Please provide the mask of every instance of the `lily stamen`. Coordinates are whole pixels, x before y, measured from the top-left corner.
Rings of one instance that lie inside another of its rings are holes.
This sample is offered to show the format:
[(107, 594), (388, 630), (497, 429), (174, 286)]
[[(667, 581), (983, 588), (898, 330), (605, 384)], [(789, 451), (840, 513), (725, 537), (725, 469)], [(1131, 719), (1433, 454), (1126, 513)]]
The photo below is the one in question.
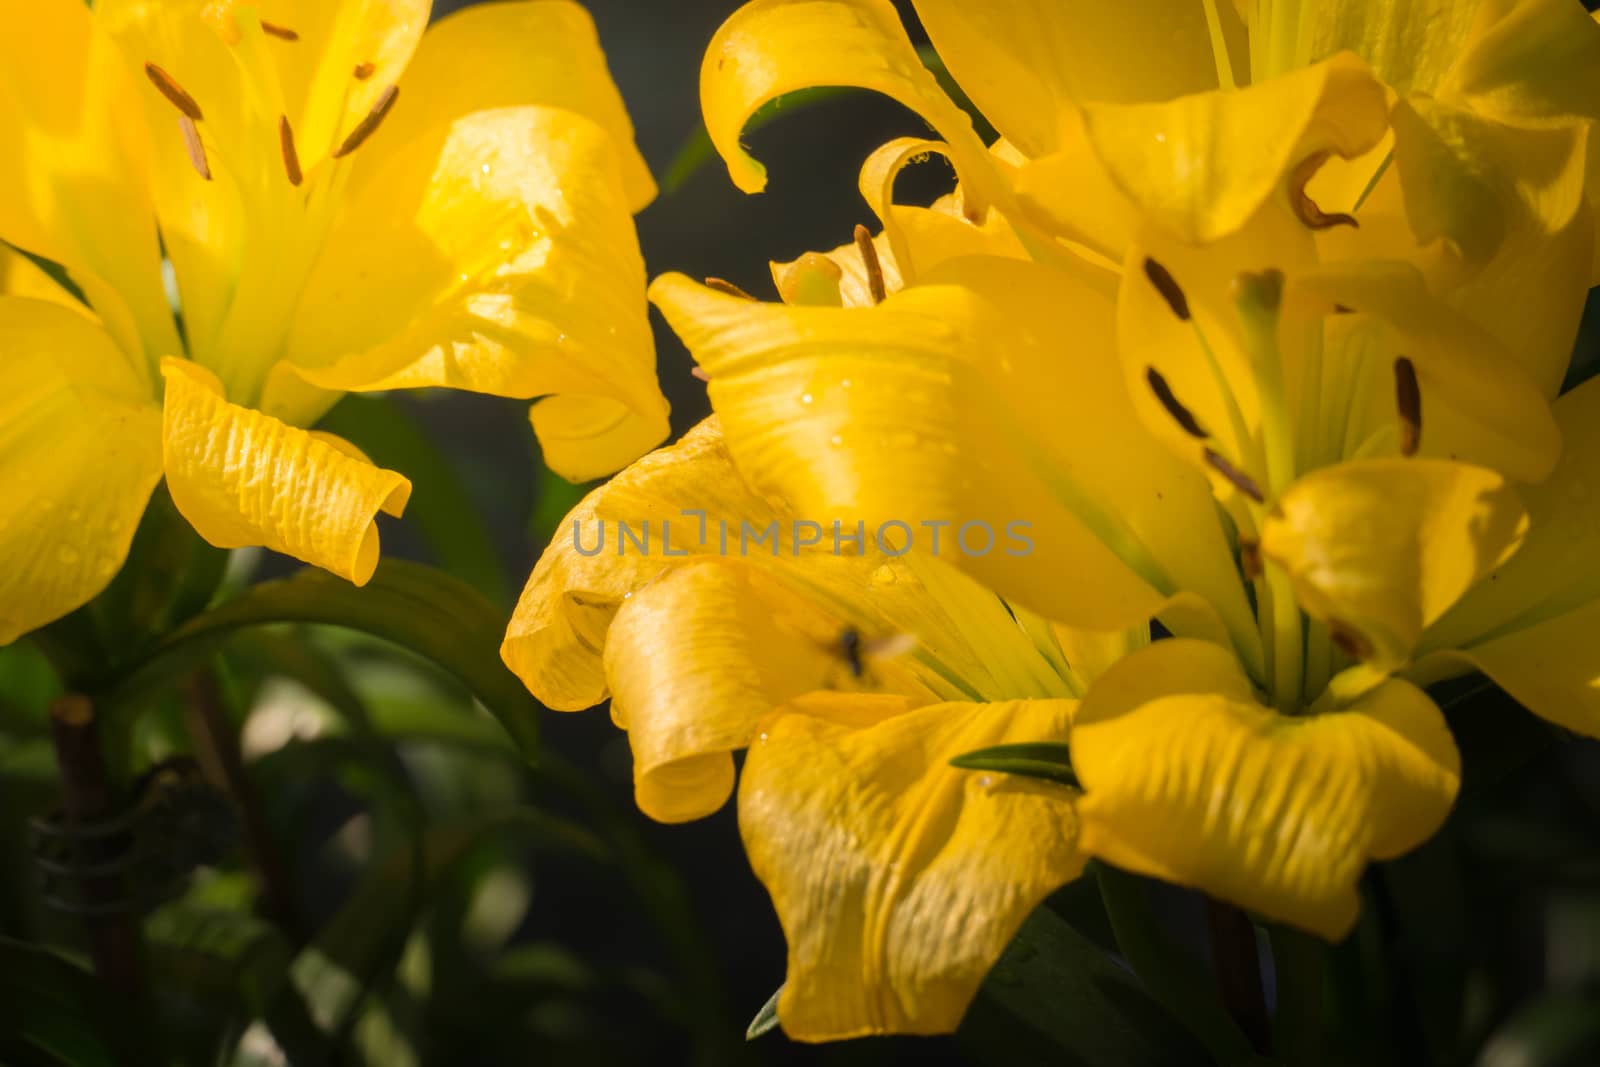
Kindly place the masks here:
[(1328, 626), (1330, 637), (1335, 646), (1352, 659), (1360, 662), (1370, 658), (1374, 651), (1372, 644), (1366, 637), (1353, 627), (1339, 619), (1329, 619)]
[(203, 120), (203, 114), (198, 104), (176, 81), (168, 72), (151, 62), (146, 62), (144, 66), (147, 76), (162, 95), (192, 121), (197, 122)]
[(292, 128), (286, 116), (280, 116), (279, 128), (281, 149), (286, 173), (291, 185), (298, 187), (302, 183), (303, 175), (297, 153)]
[(1147, 367), (1146, 380), (1160, 403), (1185, 432), (1199, 439), (1207, 439), (1209, 435), (1191, 411), (1178, 400), (1165, 378), (1153, 367)]
[(299, 41), (299, 34), (290, 28), (264, 21), (260, 21), (261, 30), (268, 35), (290, 42)]
[(1265, 498), (1259, 486), (1251, 476), (1241, 470), (1215, 450), (1209, 447), (1204, 450), (1205, 460), (1209, 465), (1243, 493), (1257, 503), (1263, 503)]
[(1330, 156), (1329, 152), (1324, 151), (1313, 154), (1299, 164), (1291, 174), (1289, 186), (1291, 204), (1298, 218), (1310, 229), (1319, 230), (1339, 225), (1359, 226), (1358, 220), (1351, 214), (1323, 212), (1307, 193), (1306, 188), (1312, 178)]
[(1264, 569), (1263, 560), (1258, 539), (1242, 535), (1238, 539), (1241, 570), (1245, 581), (1253, 581), (1262, 576)]
[(212, 174), (204, 147), (194, 121), (187, 113), (179, 117), (179, 126), (183, 136), (186, 151), (195, 170), (206, 181), (212, 180)]
[(1420, 388), (1414, 365), (1408, 357), (1400, 356), (1394, 362), (1397, 407), (1400, 423), (1401, 453), (1405, 456), (1412, 456), (1419, 450), (1422, 425), (1422, 417)]
[(398, 95), (398, 86), (390, 84), (379, 96), (368, 113), (357, 125), (332, 154), (333, 158), (341, 158), (351, 153), (361, 146), (377, 129), (393, 105)]
[(1175, 315), (1182, 321), (1190, 321), (1190, 311), (1185, 294), (1172, 275), (1166, 268), (1152, 258), (1146, 257), (1143, 265), (1146, 276), (1164, 299)]
[(722, 293), (754, 302), (756, 298), (735, 284), (723, 279), (715, 277), (706, 277), (703, 282), (707, 287)]
[(881, 264), (871, 235), (865, 226), (857, 224), (854, 230), (853, 237), (858, 250), (861, 254), (867, 277), (870, 295), (874, 304), (880, 303), (886, 298), (887, 292)]
[(354, 68), (353, 74), (356, 79), (364, 81), (371, 77), (377, 68), (374, 63), (369, 61), (357, 64)]
[(710, 375), (701, 367), (697, 365), (690, 369), (691, 376), (700, 381), (709, 384), (711, 380)]

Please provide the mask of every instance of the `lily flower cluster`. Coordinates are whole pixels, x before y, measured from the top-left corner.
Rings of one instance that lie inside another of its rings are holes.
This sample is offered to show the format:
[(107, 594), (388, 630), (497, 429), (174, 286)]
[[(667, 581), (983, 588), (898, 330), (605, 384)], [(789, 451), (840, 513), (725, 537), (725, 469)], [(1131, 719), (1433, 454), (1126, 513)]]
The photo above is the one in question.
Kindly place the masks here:
[(177, 508), (205, 540), (221, 547), (266, 546), (364, 584), (379, 556), (376, 513), (400, 514), (412, 489), (403, 474), (378, 468), (347, 441), (309, 429), (344, 392), (442, 386), (538, 401), (530, 414), (550, 467), (577, 479), (609, 474), (666, 438), (666, 405), (657, 388), (641, 258), (631, 218), (655, 193), (587, 13), (564, 0), (482, 5), (429, 26), (429, 0), (366, 4), (297, 0), (99, 0), (5, 0), (14, 32), (0, 46), (0, 122), (8, 147), (0, 218), (0, 644), (63, 616), (99, 594), (123, 563), (149, 497), (163, 478)]
[[(1579, 316), (1596, 271), (1596, 164), (1587, 144), (1600, 113), (1600, 29), (1574, 0), (1417, 0), (1416, 4), (1275, 0), (975, 4), (914, 0), (945, 67), (1001, 136), (987, 145), (924, 66), (888, 0), (752, 0), (715, 34), (700, 73), (705, 124), (736, 186), (759, 192), (766, 174), (738, 143), (745, 122), (765, 103), (808, 85), (852, 85), (885, 93), (923, 116), (937, 136), (887, 143), (861, 169), (861, 190), (880, 232), (773, 267), (779, 303), (666, 274), (649, 291), (708, 379), (714, 418), (589, 495), (572, 517), (580, 522), (668, 520), (691, 508), (726, 522), (1030, 522), (1031, 554), (827, 552), (727, 558), (705, 542), (676, 559), (579, 555), (560, 539), (534, 570), (502, 650), (507, 663), (552, 708), (610, 707), (633, 747), (639, 807), (668, 822), (708, 815), (735, 791), (735, 750), (748, 749), (737, 791), (742, 837), (790, 941), (778, 1015), (790, 1036), (813, 1040), (954, 1028), (986, 971), (1031, 909), (1093, 858), (1183, 885), (1337, 941), (1356, 921), (1362, 870), (1426, 841), (1452, 809), (1461, 758), (1426, 684), (1478, 669), (1552, 723), (1600, 737), (1600, 513), (1587, 480), (1600, 462), (1600, 383), (1561, 392)], [(951, 764), (977, 748), (1033, 741), (1066, 742), (1078, 787)], [(898, 172), (931, 154), (951, 161), (959, 188), (927, 208), (895, 202)], [(916, 643), (894, 659), (861, 651), (903, 633)]]

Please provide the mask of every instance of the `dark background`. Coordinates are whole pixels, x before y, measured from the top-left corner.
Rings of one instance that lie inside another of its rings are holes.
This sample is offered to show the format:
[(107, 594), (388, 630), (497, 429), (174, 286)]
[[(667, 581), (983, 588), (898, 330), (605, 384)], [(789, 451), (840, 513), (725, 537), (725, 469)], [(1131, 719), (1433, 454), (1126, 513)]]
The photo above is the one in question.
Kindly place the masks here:
[[(766, 299), (774, 296), (768, 263), (845, 243), (855, 223), (875, 223), (856, 186), (859, 166), (875, 147), (892, 137), (928, 131), (915, 115), (882, 97), (861, 92), (800, 110), (746, 138), (753, 152), (770, 170), (767, 192), (748, 197), (733, 186), (720, 159), (711, 160), (674, 194), (661, 196), (636, 219), (649, 276), (672, 270), (723, 277)], [(740, 845), (733, 803), (713, 818), (682, 826), (656, 825), (633, 809), (627, 742), (602, 708), (579, 714), (547, 714), (543, 741), (578, 766), (601, 774), (651, 845), (684, 879), (725, 991), (734, 1026), (742, 1027), (783, 980), (784, 938), (764, 889), (751, 872)], [(449, 451), (478, 506), (488, 514), (503, 562), (516, 584), (529, 573), (547, 532), (576, 497), (542, 470), (523, 404), (457, 393), (397, 394)], [(736, 0), (588, 0), (601, 40), (633, 121), (638, 145), (659, 181), (700, 120), (698, 77), (703, 51), (723, 19), (740, 5)], [(954, 1039), (883, 1039), (828, 1046), (799, 1046), (775, 1032), (749, 1047), (750, 1062), (775, 1064), (964, 1063)], [(652, 310), (662, 388), (671, 401), (674, 437), (709, 413), (703, 385), (690, 375), (691, 360), (659, 315)], [(578, 885), (562, 898), (561, 926), (584, 940), (605, 941), (617, 927), (605, 904)], [(941, 163), (910, 170), (900, 185), (912, 198), (930, 199), (949, 188), (954, 178)], [(423, 555), (402, 526), (385, 530), (385, 553)], [(460, 0), (435, 0), (436, 18), (468, 5)], [(660, 1063), (675, 1062), (672, 1035), (664, 1034)], [(901, 10), (918, 44), (925, 40), (906, 3)], [(596, 950), (629, 951), (628, 946), (596, 944)]]

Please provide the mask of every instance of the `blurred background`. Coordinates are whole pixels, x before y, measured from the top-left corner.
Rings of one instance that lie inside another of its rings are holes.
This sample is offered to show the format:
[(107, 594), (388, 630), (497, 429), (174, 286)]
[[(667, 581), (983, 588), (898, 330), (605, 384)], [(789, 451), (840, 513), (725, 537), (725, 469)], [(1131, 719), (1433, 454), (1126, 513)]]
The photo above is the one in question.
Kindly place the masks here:
[[(1032, 974), (1027, 952), (1009, 953), (957, 1036), (801, 1046), (776, 1031), (747, 1044), (743, 1031), (784, 978), (784, 939), (766, 894), (745, 861), (732, 804), (712, 818), (678, 827), (653, 824), (633, 807), (629, 747), (603, 708), (569, 715), (535, 709), (544, 760), (535, 768), (458, 681), (381, 641), (325, 626), (242, 629), (212, 649), (212, 689), (167, 699), (119, 719), (108, 742), (147, 823), (163, 830), (153, 849), (181, 875), (154, 889), (146, 935), (150, 987), (142, 998), (106, 998), (18, 943), (83, 944), (83, 923), (43, 903), (64, 887), (29, 874), (42, 854), (35, 824), (61, 797), (44, 712), (59, 686), (26, 644), (0, 650), (0, 900), (0, 1067), (157, 1062), (116, 1052), (97, 1059), (82, 1010), (160, 1019), (186, 1063), (255, 1067), (359, 1064), (384, 1067), (568, 1064), (816, 1065), (1053, 1062), (1115, 1066), (1090, 1019), (1108, 1019), (1161, 1066), (1206, 1060), (1118, 963), (1094, 876), (1079, 880), (1040, 909), (1072, 924), (1052, 942), (1051, 974)], [(1477, 681), (1439, 695), (1464, 752), (1463, 795), (1446, 829), (1421, 850), (1368, 874), (1361, 928), (1332, 954), (1328, 1010), (1354, 1022), (1329, 1036), (1328, 1064), (1600, 1064), (1600, 746), (1558, 734)], [(415, 483), (405, 521), (383, 523), (384, 555), (446, 570), (488, 602), (402, 624), (472, 642), (488, 659), (535, 559), (584, 490), (544, 471), (522, 402), (441, 392), (347, 397), (324, 423)], [(774, 294), (767, 263), (846, 243), (855, 224), (874, 222), (856, 187), (859, 164), (886, 139), (927, 132), (916, 116), (874, 94), (848, 93), (791, 111), (745, 138), (771, 177), (765, 194), (742, 195), (713, 156), (637, 218), (647, 271), (722, 277), (763, 298)], [(660, 182), (699, 129), (698, 72), (705, 45), (737, 0), (587, 0), (643, 151)], [(653, 312), (661, 382), (679, 435), (710, 410), (683, 347)], [(1205, 965), (1204, 904), (1195, 895), (1146, 884), (1154, 913), (1196, 964)], [(950, 169), (937, 159), (902, 176), (900, 199), (926, 203), (952, 186)], [(1572, 381), (1593, 373), (1600, 350), (1600, 315), (1591, 299)], [(245, 555), (253, 581), (293, 574), (292, 562)], [(237, 752), (205, 741), (223, 719), (239, 733)], [(369, 586), (373, 609), (404, 614), (404, 600)], [(898, 4), (914, 41), (926, 41), (907, 3)], [(233, 804), (195, 782), (228, 780)], [(435, 0), (436, 18), (468, 4)]]

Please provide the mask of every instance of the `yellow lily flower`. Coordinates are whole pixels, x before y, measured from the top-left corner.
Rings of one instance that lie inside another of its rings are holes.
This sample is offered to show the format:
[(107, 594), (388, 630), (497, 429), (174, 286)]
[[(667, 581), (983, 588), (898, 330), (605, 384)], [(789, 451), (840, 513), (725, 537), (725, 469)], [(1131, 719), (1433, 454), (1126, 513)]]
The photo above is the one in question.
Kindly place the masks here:
[(660, 441), (668, 431), (642, 295), (644, 273), (631, 218), (655, 193), (587, 14), (563, 0), (482, 5), (428, 26), (429, 4), (102, 0), (90, 9), (76, 0), (6, 1), (12, 33), (0, 48), (0, 127), (14, 152), (0, 174), (0, 241), (63, 267), (84, 302), (8, 251), (0, 323), (5, 344), (0, 407), (0, 644), (66, 613), (98, 594), (121, 564), (149, 494), (164, 477), (176, 505), (202, 536), (217, 546), (263, 545), (364, 583), (378, 560), (377, 511), (399, 515), (411, 487), (401, 474), (377, 468), (348, 443), (307, 429), (343, 392), (440, 385), (538, 401), (531, 415), (550, 466), (573, 479), (611, 472)]
[[(651, 817), (672, 822), (702, 817), (720, 808), (734, 791), (734, 750), (749, 747), (739, 788), (739, 821), (752, 866), (771, 894), (790, 947), (778, 1016), (791, 1038), (828, 1040), (880, 1033), (936, 1033), (954, 1029), (992, 963), (1035, 905), (1083, 869), (1071, 788), (996, 775), (973, 777), (948, 765), (964, 751), (1031, 738), (1065, 737), (1084, 682), (1055, 630), (936, 561), (874, 549), (845, 553), (792, 532), (790, 513), (749, 486), (732, 464), (715, 417), (672, 446), (650, 454), (593, 492), (570, 514), (524, 590), (502, 649), (504, 660), (548, 707), (578, 711), (610, 698), (613, 721), (629, 733), (637, 803)], [(916, 644), (891, 659), (841, 646), (845, 633), (866, 642), (907, 634)], [(747, 545), (748, 532), (771, 526), (775, 539)]]
[[(1573, 427), (1600, 394), (1593, 385), (1557, 400), (1595, 245), (1584, 152), (1593, 98), (1563, 91), (1561, 70), (1594, 76), (1600, 30), (1546, 2), (1417, 9), (1259, 3), (1241, 20), (1225, 5), (1008, 5), (1003, 12), (926, 0), (915, 5), (948, 67), (1006, 139), (987, 151), (922, 69), (887, 3), (755, 0), (720, 29), (701, 69), (707, 124), (739, 187), (756, 192), (765, 178), (736, 142), (746, 115), (771, 96), (811, 83), (875, 87), (917, 110), (945, 140), (964, 194), (968, 240), (1003, 217), (1031, 261), (981, 246), (899, 271), (901, 287), (871, 307), (775, 306), (728, 298), (669, 274), (650, 293), (706, 372), (734, 461), (756, 485), (820, 521), (1031, 521), (1036, 552), (1025, 558), (945, 553), (1003, 597), (1066, 625), (1111, 630), (1158, 617), (1177, 638), (1131, 652), (1089, 688), (1071, 731), (1082, 847), (1125, 867), (1190, 885), (1336, 939), (1355, 921), (1361, 868), (1416, 846), (1444, 820), (1459, 784), (1459, 760), (1440, 712), (1416, 685), (1478, 665), (1541, 714), (1597, 736), (1588, 623), (1598, 589), (1556, 577), (1593, 535), (1580, 492), (1529, 489), (1526, 507), (1508, 482), (1560, 481), (1600, 458)], [(1545, 68), (1528, 59), (1558, 28), (1576, 34)], [(868, 194), (893, 245), (899, 207)], [(1092, 57), (1159, 56), (1154, 74)], [(1128, 43), (1155, 27), (1167, 49)], [(1560, 651), (1523, 660), (1535, 639)]]

